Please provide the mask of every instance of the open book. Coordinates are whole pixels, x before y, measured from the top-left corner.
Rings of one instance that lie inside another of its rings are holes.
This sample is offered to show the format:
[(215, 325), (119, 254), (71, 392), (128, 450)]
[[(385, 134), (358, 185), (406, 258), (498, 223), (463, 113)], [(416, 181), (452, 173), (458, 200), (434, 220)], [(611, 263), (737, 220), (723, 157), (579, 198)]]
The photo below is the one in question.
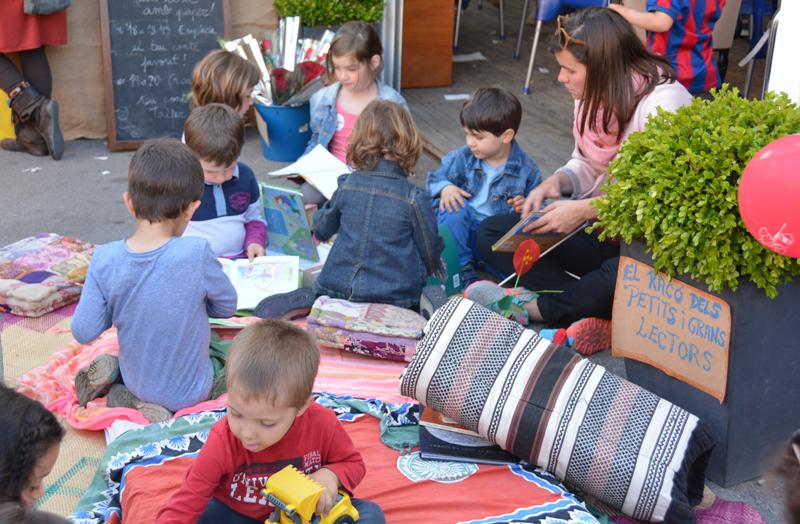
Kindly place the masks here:
[(299, 287), (299, 256), (264, 256), (255, 258), (252, 263), (245, 259), (234, 260), (218, 258), (223, 270), (230, 280), (237, 292), (238, 297), (237, 310), (253, 310), (262, 299), (270, 295), (292, 291)]
[(541, 212), (533, 212), (519, 221), (504, 235), (496, 242), (491, 247), (492, 251), (507, 252), (514, 252), (522, 241), (532, 239), (536, 241), (541, 250), (541, 256), (546, 254), (564, 241), (585, 228), (589, 224), (586, 222), (582, 223), (575, 229), (568, 233), (527, 233), (522, 230), (529, 224), (542, 217), (545, 214)]
[(317, 262), (320, 258), (312, 237), (310, 226), (300, 191), (275, 184), (260, 183), (261, 197), (267, 224), (267, 250), (277, 251), (287, 255), (299, 256), (305, 259)]
[(350, 168), (333, 155), (323, 146), (318, 144), (315, 148), (292, 164), (281, 169), (268, 173), (272, 176), (288, 176), (299, 175), (322, 194), (326, 199), (330, 199), (338, 186), (338, 177), (343, 174), (351, 172)]

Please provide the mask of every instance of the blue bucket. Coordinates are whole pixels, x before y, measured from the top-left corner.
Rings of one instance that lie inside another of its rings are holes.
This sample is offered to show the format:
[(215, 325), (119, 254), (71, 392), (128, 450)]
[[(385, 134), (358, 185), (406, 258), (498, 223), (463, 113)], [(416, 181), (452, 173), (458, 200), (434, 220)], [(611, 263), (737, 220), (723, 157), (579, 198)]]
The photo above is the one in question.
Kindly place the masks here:
[(304, 152), (311, 135), (309, 123), (310, 119), (309, 103), (298, 106), (289, 106), (256, 104), (256, 110), (266, 123), (269, 143), (260, 136), (264, 156), (269, 160), (283, 162), (295, 162)]

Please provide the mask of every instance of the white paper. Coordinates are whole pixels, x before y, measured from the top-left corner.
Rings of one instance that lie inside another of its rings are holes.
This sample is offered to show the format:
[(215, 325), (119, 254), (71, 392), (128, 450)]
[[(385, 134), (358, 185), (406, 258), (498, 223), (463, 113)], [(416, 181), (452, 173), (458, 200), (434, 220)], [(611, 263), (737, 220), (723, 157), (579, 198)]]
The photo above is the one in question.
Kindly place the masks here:
[(105, 428), (104, 432), (107, 445), (110, 444), (120, 436), (128, 431), (145, 427), (145, 425), (122, 419), (116, 419), (109, 427)]
[(289, 292), (299, 288), (299, 256), (264, 256), (255, 258), (252, 263), (245, 259), (233, 260), (218, 258), (223, 270), (230, 280), (237, 292), (238, 297), (237, 310), (253, 310), (263, 298), (276, 294)]
[(470, 94), (462, 93), (464, 94), (445, 94), (444, 96), (445, 100), (450, 101), (467, 100), (470, 98)]
[(466, 54), (452, 55), (452, 62), (459, 62), (480, 61), (484, 61), (488, 59), (479, 51), (477, 51), (472, 53)]
[(323, 146), (318, 144), (315, 148), (292, 164), (281, 169), (268, 173), (272, 176), (285, 176), (300, 175), (328, 199), (330, 199), (338, 186), (338, 177), (343, 174), (352, 172), (348, 166), (333, 155)]

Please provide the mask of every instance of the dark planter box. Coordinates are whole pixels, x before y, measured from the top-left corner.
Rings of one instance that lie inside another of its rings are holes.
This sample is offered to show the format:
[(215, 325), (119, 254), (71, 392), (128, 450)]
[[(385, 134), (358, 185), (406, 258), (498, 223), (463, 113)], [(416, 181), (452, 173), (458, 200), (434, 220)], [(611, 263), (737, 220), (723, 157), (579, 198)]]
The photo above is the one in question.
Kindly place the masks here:
[[(768, 299), (763, 291), (750, 282), (741, 282), (736, 292), (712, 293), (706, 286), (687, 277), (679, 277), (681, 281), (722, 298), (730, 305), (732, 321), (728, 362), (728, 377), (724, 403), (646, 364), (629, 359), (625, 360), (627, 379), (682, 407), (707, 422), (721, 440), (712, 453), (707, 472), (708, 479), (726, 487), (755, 478), (770, 468), (776, 455), (785, 445), (792, 432), (800, 427), (800, 340), (797, 329), (800, 325), (800, 279), (780, 287), (776, 300)], [(651, 265), (652, 260), (641, 241), (630, 245), (622, 245), (621, 254)]]

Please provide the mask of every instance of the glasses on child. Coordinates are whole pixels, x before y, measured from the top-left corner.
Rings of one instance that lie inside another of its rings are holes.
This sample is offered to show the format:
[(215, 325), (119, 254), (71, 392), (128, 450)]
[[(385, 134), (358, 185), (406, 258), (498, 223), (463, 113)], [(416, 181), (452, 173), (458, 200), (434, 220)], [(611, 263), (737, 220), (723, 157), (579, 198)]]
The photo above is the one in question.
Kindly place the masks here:
[(559, 38), (560, 45), (562, 49), (565, 49), (569, 44), (571, 42), (576, 45), (584, 45), (584, 41), (576, 38), (572, 37), (563, 26), (562, 23), (568, 19), (568, 16), (563, 15), (559, 15), (557, 18), (556, 32)]

